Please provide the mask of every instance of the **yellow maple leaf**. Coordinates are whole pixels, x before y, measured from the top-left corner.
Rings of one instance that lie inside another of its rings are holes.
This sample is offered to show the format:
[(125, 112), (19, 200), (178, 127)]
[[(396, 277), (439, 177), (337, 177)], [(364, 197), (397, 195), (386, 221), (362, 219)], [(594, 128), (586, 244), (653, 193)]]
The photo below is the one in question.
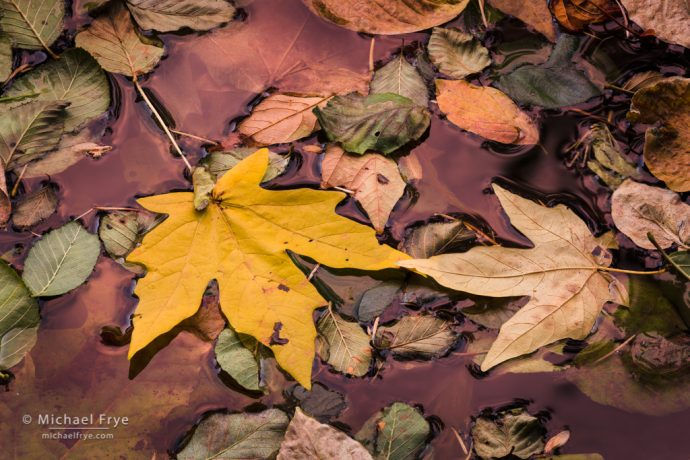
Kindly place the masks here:
[[(170, 215), (166, 220), (146, 236), (142, 244), (128, 257), (128, 261), (147, 266), (147, 275), (139, 281), (135, 291), (140, 300), (133, 322), (134, 328), (129, 353), (130, 358), (158, 337), (195, 313), (207, 284), (214, 278), (219, 284), (221, 308), (235, 330), (252, 336), (272, 349), (279, 364), (306, 388), (310, 387), (316, 335), (312, 313), (325, 302), (301, 271), (290, 260), (287, 249), (330, 267), (377, 270), (396, 267), (396, 262), (409, 257), (393, 248), (379, 244), (372, 229), (336, 214), (334, 209), (344, 196), (341, 192), (326, 192), (307, 189), (272, 191), (259, 187), (268, 163), (268, 149), (261, 149), (242, 161), (219, 180), (212, 192), (211, 203), (203, 212), (195, 211), (192, 192), (172, 193), (140, 199), (139, 203), (149, 210)], [(272, 344), (271, 337), (277, 329), (285, 344)]]

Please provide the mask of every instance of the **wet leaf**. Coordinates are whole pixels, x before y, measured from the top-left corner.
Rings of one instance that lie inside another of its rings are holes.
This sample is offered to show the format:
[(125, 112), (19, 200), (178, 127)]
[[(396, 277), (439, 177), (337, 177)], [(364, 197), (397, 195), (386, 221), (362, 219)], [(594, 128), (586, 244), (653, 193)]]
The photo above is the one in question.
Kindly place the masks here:
[(53, 186), (47, 185), (36, 191), (20, 197), (17, 202), (13, 216), (13, 225), (21, 229), (25, 229), (33, 226), (41, 222), (49, 217), (57, 210), (58, 200)]
[(471, 432), (475, 450), (478, 456), (483, 459), (501, 458), (510, 455), (523, 459), (527, 459), (542, 452), (544, 448), (543, 438), (546, 431), (539, 420), (522, 409), (518, 409), (498, 414), (495, 418), (481, 417), (477, 418)]
[(402, 460), (416, 458), (424, 449), (431, 430), (429, 423), (417, 409), (404, 403), (396, 402), (376, 414), (369, 419), (355, 437), (365, 446), (376, 460)]
[(105, 214), (101, 217), (99, 228), (99, 236), (107, 253), (115, 258), (124, 257), (131, 252), (144, 235), (161, 220), (153, 214), (142, 211), (113, 211)]
[(548, 439), (544, 448), (544, 454), (546, 455), (551, 454), (555, 450), (565, 445), (569, 441), (571, 432), (567, 430), (563, 430), (555, 435)]
[(654, 71), (646, 71), (634, 75), (627, 81), (623, 87), (623, 89), (630, 91), (635, 92), (645, 87), (650, 86), (666, 78), (660, 72)]
[(593, 125), (589, 132), (589, 136), (587, 141), (594, 157), (587, 162), (587, 166), (603, 180), (610, 188), (615, 189), (627, 178), (642, 179), (642, 174), (638, 172), (636, 165), (629, 162), (623, 155), (616, 141), (605, 124), (598, 123)]
[(690, 130), (688, 126), (690, 119), (690, 78), (671, 77), (639, 90), (633, 97), (628, 118), (634, 122), (650, 124), (658, 123), (657, 127), (648, 128), (645, 135), (644, 158), (645, 164), (656, 177), (664, 181), (669, 188), (678, 192), (690, 191), (690, 150), (686, 147), (690, 141)]
[(252, 140), (257, 146), (264, 146), (291, 142), (311, 135), (318, 127), (317, 119), (312, 110), (316, 107), (324, 106), (330, 97), (317, 96), (313, 97), (284, 94), (275, 94), (269, 96), (252, 109), (250, 116), (242, 121), (238, 127), (239, 132)]
[(184, 330), (190, 332), (200, 339), (205, 342), (211, 342), (216, 341), (220, 335), (227, 327), (226, 321), (220, 310), (218, 286), (216, 282), (211, 282), (208, 287), (202, 298), (201, 304), (198, 310), (194, 315), (180, 323), (179, 327)]
[(392, 303), (401, 287), (401, 282), (391, 281), (389, 282), (384, 282), (364, 292), (356, 304), (355, 309), (358, 321), (368, 322), (381, 315), (386, 308)]
[(404, 192), (406, 186), (394, 161), (381, 155), (374, 153), (362, 155), (354, 155), (345, 153), (343, 149), (332, 144), (327, 148), (322, 161), (322, 188), (343, 187), (353, 192), (353, 196), (364, 209), (377, 232), (382, 234), (392, 211)]
[(77, 222), (71, 222), (46, 234), (32, 246), (27, 257), (22, 278), (34, 297), (46, 297), (64, 294), (84, 283), (91, 273), (100, 253), (100, 243), (97, 237), (89, 233)]
[(461, 13), (470, 1), (467, 0), (446, 0), (440, 1), (418, 0), (385, 0), (373, 3), (368, 2), (358, 3), (343, 2), (338, 0), (303, 0), (310, 10), (324, 19), (339, 26), (358, 32), (364, 32), (374, 34), (392, 35), (420, 31), (450, 21)]
[(2, 160), (0, 160), (0, 228), (4, 227), (7, 223), (10, 217), (12, 208), (10, 196), (7, 188), (6, 179), (6, 175), (4, 166)]
[[(213, 152), (202, 160), (202, 162), (217, 181), (228, 171), (238, 164), (257, 150), (254, 148), (240, 147), (227, 151)], [(264, 176), (262, 182), (270, 181), (284, 172), (288, 165), (290, 159), (290, 155), (276, 153), (269, 150), (269, 163)]]
[(624, 329), (627, 336), (647, 332), (657, 332), (667, 335), (671, 335), (683, 331), (685, 326), (674, 305), (664, 294), (659, 282), (643, 276), (630, 276), (628, 289), (630, 298), (629, 307), (619, 306), (615, 313), (615, 324)]
[(563, 27), (572, 32), (581, 32), (586, 26), (606, 21), (610, 17), (619, 10), (614, 1), (606, 0), (555, 0), (550, 5), (551, 10), (558, 21)]
[[(218, 338), (215, 348), (215, 353), (216, 359), (222, 370), (226, 372), (240, 385), (249, 390), (260, 391), (259, 378), (259, 364), (256, 354), (259, 344), (251, 337), (244, 336), (244, 340), (231, 328), (226, 328), (221, 333)], [(253, 347), (254, 352), (248, 348), (248, 346)]]
[(687, 247), (690, 243), (690, 206), (682, 201), (679, 195), (669, 190), (638, 183), (631, 180), (627, 180), (613, 193), (611, 205), (612, 209), (611, 214), (616, 227), (633, 241), (637, 246), (647, 249), (655, 249), (654, 245), (649, 241), (647, 235), (650, 231), (655, 239), (662, 248), (668, 248), (675, 244)]
[(681, 335), (669, 339), (655, 332), (649, 332), (637, 335), (631, 343), (630, 352), (632, 363), (637, 371), (653, 378), (670, 378), (683, 375), (690, 367), (690, 337), (686, 335)]
[(106, 71), (121, 74), (135, 78), (139, 75), (145, 74), (153, 70), (160, 60), (164, 52), (162, 45), (141, 35), (135, 28), (128, 11), (120, 3), (116, 3), (109, 12), (98, 17), (92, 22), (88, 28), (78, 33), (75, 39), (76, 46), (84, 49), (90, 53)]
[(372, 460), (371, 456), (363, 446), (342, 432), (328, 425), (320, 423), (314, 419), (304, 414), (298, 407), (289, 425), (284, 439), (280, 447), (277, 460), (331, 459)]
[(494, 329), (498, 329), (516, 313), (525, 303), (522, 299), (514, 300), (509, 300), (502, 298), (497, 299), (488, 299), (480, 301), (474, 306), (462, 309), (462, 314), (466, 316), (474, 322), (488, 328)]
[[(135, 292), (140, 299), (134, 319), (134, 329), (129, 354), (130, 358), (157, 337), (168, 331), (195, 312), (202, 294), (211, 279), (217, 279), (220, 287), (222, 311), (237, 332), (250, 335), (273, 350), (279, 365), (309, 389), (316, 333), (311, 313), (325, 302), (285, 252), (290, 250), (331, 267), (378, 270), (391, 267), (405, 255), (377, 242), (372, 229), (335, 214), (335, 206), (344, 196), (340, 193), (305, 189), (276, 191), (263, 189), (259, 185), (268, 164), (268, 150), (262, 149), (245, 159), (222, 177), (213, 191), (214, 201), (200, 214), (194, 209), (192, 192), (173, 193), (140, 199), (140, 204), (151, 211), (168, 214), (168, 218), (145, 237), (143, 243), (128, 257), (128, 261), (145, 265), (149, 274), (138, 282)], [(282, 341), (274, 344), (271, 339), (277, 330)], [(283, 212), (286, 204), (290, 204), (290, 212)]]
[(34, 345), (36, 340), (36, 333), (40, 321), (38, 304), (15, 271), (3, 261), (0, 261), (0, 370), (6, 370), (18, 364)]
[(524, 112), (507, 96), (502, 92), (494, 88), (474, 85), (462, 80), (439, 80), (436, 83), (437, 100), (441, 111), (446, 114), (449, 120), (457, 126), (491, 140), (507, 144), (531, 145), (539, 142), (539, 130), (534, 121)]
[(505, 13), (516, 17), (543, 35), (551, 41), (556, 41), (556, 32), (553, 24), (553, 20), (549, 9), (547, 0), (489, 0), (488, 3)]
[(317, 324), (318, 333), (317, 350), (322, 359), (326, 360), (336, 371), (359, 377), (365, 375), (369, 370), (372, 360), (372, 350), (369, 343), (370, 339), (359, 324), (347, 321), (329, 308)]
[(665, 0), (661, 6), (657, 1), (650, 0), (622, 0), (622, 3), (625, 7), (631, 20), (640, 25), (643, 29), (652, 31), (656, 36), (665, 41), (672, 43), (679, 44), (687, 48), (690, 48), (690, 16), (688, 13), (688, 6), (686, 0)]
[(354, 92), (345, 96), (337, 96), (331, 99), (323, 109), (315, 108), (314, 112), (330, 140), (340, 142), (346, 151), (363, 154), (369, 150), (387, 154), (422, 136), (430, 124), (430, 115), (428, 110), (415, 104), (411, 99), (391, 93), (375, 94), (366, 97)]
[(196, 167), (193, 171), (192, 178), (194, 193), (194, 206), (197, 211), (202, 211), (208, 207), (211, 199), (211, 193), (215, 185), (215, 182), (210, 172), (204, 167)]
[[(484, 371), (504, 361), (534, 351), (540, 347), (565, 338), (583, 339), (589, 334), (604, 303), (610, 300), (626, 303), (610, 287), (615, 287), (617, 282), (597, 270), (607, 260), (592, 254), (606, 251), (601, 242), (592, 236), (586, 224), (564, 205), (548, 208), (513, 194), (494, 184), (494, 189), (513, 226), (533, 242), (535, 248), (525, 249), (498, 247), (475, 247), (464, 253), (435, 256), (429, 259), (401, 260), (400, 265), (433, 277), (439, 283), (450, 288), (474, 294), (498, 297), (529, 295), (530, 301), (504, 325), (482, 365)], [(575, 322), (563, 318), (579, 318)]]
[(12, 51), (11, 41), (10, 37), (0, 32), (0, 82), (4, 82), (11, 75), (12, 71), (13, 58)]
[(436, 27), (433, 31), (427, 46), (430, 59), (442, 73), (454, 78), (461, 79), (481, 71), (491, 64), (488, 50), (477, 40), (470, 35), (459, 30)]
[(296, 400), (305, 414), (310, 416), (321, 422), (325, 422), (331, 419), (338, 417), (346, 407), (345, 397), (341, 393), (331, 390), (319, 383), (315, 383), (310, 391), (308, 391), (298, 384), (289, 390), (288, 395)]
[(203, 420), (196, 429), (189, 443), (176, 455), (179, 460), (194, 460), (202, 458), (240, 459), (263, 458), (270, 458), (277, 453), (288, 425), (288, 419), (285, 413), (278, 409), (269, 409), (262, 412), (256, 413), (227, 414), (221, 413), (212, 414)]
[(105, 74), (95, 60), (85, 51), (77, 48), (68, 50), (62, 54), (58, 60), (53, 60), (23, 75), (15, 80), (6, 96), (17, 96), (28, 93), (38, 94), (33, 100), (56, 102), (62, 101), (70, 104), (65, 110), (67, 115), (64, 124), (65, 131), (72, 131), (106, 112), (110, 105), (110, 88)]
[(406, 316), (391, 326), (380, 326), (377, 331), (374, 343), (377, 348), (390, 350), (396, 358), (411, 359), (417, 358), (426, 360), (440, 357), (446, 354), (455, 343), (457, 335), (449, 322), (425, 314), (424, 316)]
[(674, 262), (674, 266), (677, 270), (681, 271), (684, 276), (690, 281), (690, 251), (679, 251), (669, 255), (670, 259)]
[(401, 53), (395, 58), (375, 72), (370, 85), (370, 94), (375, 94), (394, 93), (412, 100), (416, 104), (425, 108), (428, 104), (428, 91), (425, 82), (417, 70), (404, 58), (403, 53)]
[(235, 16), (235, 8), (227, 0), (127, 0), (127, 5), (139, 26), (145, 29), (151, 29), (161, 32), (172, 32), (184, 28), (188, 28), (198, 31), (207, 31), (230, 21)]
[(11, 38), (15, 47), (30, 49), (48, 49), (62, 33), (63, 25), (63, 18), (65, 13), (63, 0), (0, 0), (0, 29)]
[(541, 65), (524, 65), (509, 73), (498, 78), (496, 85), (515, 100), (521, 103), (536, 105), (549, 109), (579, 104), (601, 94), (601, 90), (592, 83), (583, 72), (576, 68), (571, 59), (579, 46), (579, 38), (569, 35), (563, 34), (559, 39), (548, 61)]
[(401, 250), (416, 259), (427, 258), (432, 256), (450, 252), (456, 249), (458, 245), (466, 244), (475, 238), (475, 233), (467, 228), (461, 220), (450, 222), (434, 222), (413, 228), (405, 238), (402, 244)]

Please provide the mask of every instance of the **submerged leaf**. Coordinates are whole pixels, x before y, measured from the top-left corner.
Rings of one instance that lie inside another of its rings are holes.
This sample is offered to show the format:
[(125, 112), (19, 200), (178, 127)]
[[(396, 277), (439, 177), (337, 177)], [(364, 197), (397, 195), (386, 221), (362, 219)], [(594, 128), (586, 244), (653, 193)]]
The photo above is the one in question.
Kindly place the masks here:
[(207, 31), (230, 21), (235, 14), (235, 8), (227, 0), (127, 0), (127, 5), (139, 26), (145, 29), (150, 29), (162, 32), (173, 32), (185, 27), (199, 31)]
[(621, 0), (627, 11), (630, 18), (644, 29), (653, 31), (653, 34), (665, 41), (681, 45), (690, 49), (690, 14), (688, 14), (688, 4), (686, 0), (665, 0), (661, 3), (655, 0)]
[(193, 188), (194, 192), (194, 206), (197, 211), (203, 211), (209, 205), (211, 198), (211, 193), (215, 185), (215, 182), (211, 174), (204, 166), (194, 168), (192, 175)]
[(548, 0), (489, 0), (488, 3), (505, 13), (516, 17), (542, 34), (551, 41), (556, 41), (556, 33), (551, 14), (548, 5)]
[(358, 320), (364, 322), (368, 322), (381, 315), (386, 308), (392, 303), (401, 288), (401, 283), (396, 281), (384, 282), (365, 291), (358, 300), (355, 307), (356, 315)]
[(17, 202), (15, 211), (13, 215), (13, 224), (20, 229), (25, 229), (33, 226), (48, 218), (57, 210), (58, 200), (53, 185), (47, 185), (35, 192), (21, 196)]
[(391, 326), (380, 326), (377, 331), (374, 343), (377, 348), (390, 350), (395, 357), (411, 359), (413, 358), (430, 359), (442, 356), (454, 345), (457, 335), (448, 322), (432, 316), (426, 315), (424, 316), (406, 316)]
[(630, 276), (628, 289), (630, 298), (629, 308), (619, 306), (615, 313), (615, 324), (622, 328), (628, 336), (648, 332), (658, 332), (669, 336), (685, 330), (685, 325), (679, 316), (675, 306), (666, 296), (662, 289), (662, 284), (645, 276)]
[(449, 252), (457, 248), (458, 245), (466, 244), (473, 240), (476, 236), (474, 232), (468, 229), (460, 220), (451, 222), (434, 222), (413, 228), (405, 238), (402, 245), (401, 250), (416, 259), (428, 258), (437, 255)]
[(403, 460), (416, 458), (424, 449), (431, 430), (430, 424), (417, 409), (404, 403), (396, 402), (376, 414), (369, 419), (355, 437), (366, 447), (376, 460)]
[(481, 71), (491, 63), (488, 50), (477, 40), (470, 35), (458, 30), (435, 27), (428, 44), (428, 52), (431, 60), (442, 73), (454, 78), (461, 79)]
[(550, 3), (551, 10), (558, 21), (562, 26), (572, 32), (580, 32), (590, 24), (594, 24), (606, 21), (619, 9), (615, 2), (611, 0), (556, 0)]
[(330, 364), (337, 371), (359, 377), (365, 375), (369, 370), (372, 360), (372, 350), (369, 343), (370, 339), (358, 323), (346, 321), (338, 314), (334, 312), (329, 308), (317, 324), (319, 334), (317, 342), (317, 350), (320, 356)]
[(260, 391), (259, 378), (259, 365), (255, 351), (250, 350), (246, 345), (252, 345), (256, 351), (259, 345), (253, 337), (245, 337), (244, 340), (231, 328), (226, 328), (221, 333), (218, 338), (215, 348), (215, 353), (216, 359), (222, 370), (226, 372), (240, 385), (249, 390), (256, 391)]
[(0, 0), (0, 29), (13, 40), (14, 46), (27, 49), (48, 49), (62, 33), (65, 3), (63, 0)]
[(523, 459), (527, 459), (542, 452), (544, 448), (543, 438), (546, 432), (539, 420), (522, 409), (518, 409), (498, 414), (496, 420), (484, 416), (477, 418), (471, 432), (475, 451), (480, 458), (485, 459), (501, 458), (510, 455)]
[(295, 399), (305, 414), (310, 416), (321, 422), (325, 422), (333, 418), (338, 417), (343, 410), (347, 407), (344, 396), (340, 393), (336, 391), (330, 390), (322, 384), (316, 382), (309, 392), (300, 385), (296, 385), (287, 392), (288, 396)]
[(6, 370), (19, 363), (33, 346), (36, 340), (36, 331), (40, 321), (38, 304), (15, 271), (3, 261), (0, 261), (0, 370)]
[(629, 162), (623, 155), (616, 141), (607, 127), (602, 123), (597, 123), (593, 125), (588, 134), (587, 144), (595, 157), (587, 162), (587, 166), (605, 182), (610, 188), (616, 189), (626, 178), (641, 179), (642, 175), (638, 171), (635, 165)]
[(410, 64), (406, 60), (401, 52), (398, 57), (379, 69), (375, 72), (370, 85), (370, 94), (374, 94), (393, 93), (408, 98), (418, 105), (424, 107), (428, 106), (428, 91), (425, 82), (417, 70)]

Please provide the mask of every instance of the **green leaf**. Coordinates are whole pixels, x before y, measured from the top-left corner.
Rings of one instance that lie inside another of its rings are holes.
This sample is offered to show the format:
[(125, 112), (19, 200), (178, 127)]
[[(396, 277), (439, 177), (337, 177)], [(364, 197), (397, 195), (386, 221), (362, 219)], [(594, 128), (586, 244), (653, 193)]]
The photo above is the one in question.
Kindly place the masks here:
[(35, 100), (48, 101), (63, 101), (71, 104), (66, 108), (65, 131), (72, 131), (106, 112), (110, 104), (110, 90), (106, 76), (96, 61), (85, 51), (81, 49), (70, 49), (61, 55), (60, 59), (50, 61), (23, 75), (16, 80), (6, 95), (13, 96), (30, 93), (39, 94)]
[(213, 414), (203, 420), (196, 429), (190, 441), (177, 455), (178, 460), (191, 460), (217, 458), (226, 460), (235, 459), (248, 459), (271, 458), (280, 449), (280, 444), (288, 425), (288, 419), (285, 413), (277, 409), (269, 409), (264, 412), (254, 413), (226, 414), (220, 413)]
[[(226, 372), (240, 385), (249, 390), (260, 391), (259, 372), (259, 365), (256, 353), (259, 345), (257, 341), (249, 336), (242, 337), (231, 328), (226, 328), (221, 333), (218, 338), (215, 348), (215, 353), (216, 359), (221, 368)], [(249, 350), (248, 345), (252, 347), (255, 351)]]
[(401, 52), (398, 58), (393, 60), (375, 72), (370, 85), (370, 94), (374, 94), (393, 93), (408, 98), (418, 105), (424, 107), (428, 106), (428, 91), (424, 81), (421, 76), (414, 67), (407, 62)]
[(615, 320), (617, 325), (625, 330), (628, 336), (641, 333), (655, 331), (667, 336), (685, 330), (685, 325), (670, 300), (666, 297), (656, 281), (643, 276), (630, 276), (628, 290), (630, 298), (629, 308), (619, 307), (615, 313)]
[(610, 188), (615, 189), (627, 178), (632, 178), (638, 180), (642, 180), (643, 176), (637, 169), (636, 165), (628, 161), (623, 155), (616, 141), (606, 125), (602, 123), (595, 123), (590, 130), (590, 135), (588, 140), (594, 157), (587, 162), (587, 166), (601, 178)]
[(8, 36), (0, 32), (0, 82), (4, 82), (11, 75), (12, 71), (13, 57), (12, 53), (11, 40)]
[(426, 445), (431, 429), (429, 423), (418, 410), (404, 403), (396, 402), (376, 414), (369, 419), (355, 436), (372, 454), (376, 460), (406, 460), (417, 458)]
[(376, 94), (365, 96), (358, 93), (352, 93), (345, 96), (336, 96), (323, 108), (315, 108), (314, 112), (330, 140), (340, 142), (346, 151), (363, 154), (370, 150), (385, 154), (391, 153), (409, 142), (422, 136), (429, 126), (431, 113), (425, 108), (419, 106), (408, 98), (392, 93)]
[(127, 0), (128, 6), (139, 26), (144, 29), (150, 29), (162, 32), (172, 32), (186, 27), (198, 31), (204, 31), (212, 29), (232, 20), (236, 10), (227, 0)]
[(686, 279), (690, 280), (690, 251), (679, 251), (674, 253), (669, 256), (670, 260), (674, 262), (674, 268), (682, 274)]
[(433, 31), (427, 47), (431, 60), (442, 73), (454, 78), (461, 79), (481, 71), (491, 64), (489, 52), (478, 40), (474, 39), (471, 35), (458, 30), (435, 27)]
[(483, 459), (501, 458), (510, 454), (522, 459), (527, 459), (542, 452), (544, 448), (543, 438), (546, 432), (540, 421), (522, 409), (517, 409), (499, 414), (497, 418), (481, 417), (477, 418), (471, 432), (474, 443), (474, 448), (478, 456)]
[(586, 101), (601, 94), (601, 90), (592, 83), (583, 72), (577, 69), (571, 60), (579, 44), (579, 38), (564, 34), (559, 39), (548, 61), (541, 65), (525, 65), (497, 79), (496, 86), (520, 103), (530, 104), (544, 107), (549, 109), (578, 104)]
[(61, 0), (0, 0), (0, 29), (11, 37), (16, 47), (28, 49), (39, 49), (43, 48), (47, 50), (62, 33), (65, 1)]
[(369, 336), (364, 332), (359, 324), (346, 321), (336, 313), (329, 308), (317, 324), (318, 337), (317, 342), (317, 353), (337, 371), (356, 376), (364, 376), (369, 370), (372, 359), (372, 352), (369, 342)]
[(79, 224), (75, 222), (71, 222), (44, 235), (31, 249), (26, 260), (23, 276), (24, 281), (34, 297), (61, 295), (81, 285), (90, 275), (95, 265), (100, 252), (100, 244), (97, 237), (89, 233)]
[(21, 229), (25, 229), (33, 226), (48, 218), (56, 211), (58, 203), (58, 199), (55, 192), (55, 188), (50, 184), (34, 192), (20, 197), (16, 203), (13, 218), (13, 225)]
[(410, 358), (431, 359), (444, 355), (456, 341), (457, 335), (451, 328), (449, 322), (430, 316), (406, 316), (392, 326), (382, 326), (378, 328), (374, 342), (377, 348), (390, 350), (396, 358)]
[(4, 261), (0, 261), (0, 370), (6, 370), (19, 363), (27, 352), (33, 347), (40, 318), (38, 305), (16, 272)]

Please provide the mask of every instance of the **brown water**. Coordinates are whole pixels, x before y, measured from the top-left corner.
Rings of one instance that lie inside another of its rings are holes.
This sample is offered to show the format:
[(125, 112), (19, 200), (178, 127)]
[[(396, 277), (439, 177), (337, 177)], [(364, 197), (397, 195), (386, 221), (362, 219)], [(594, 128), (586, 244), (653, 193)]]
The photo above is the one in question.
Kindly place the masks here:
[[(0, 439), (4, 451), (18, 458), (151, 458), (154, 451), (164, 455), (206, 411), (222, 408), (238, 411), (257, 402), (269, 405), (282, 403), (280, 392), (257, 398), (230, 389), (218, 378), (213, 363), (211, 345), (186, 332), (164, 338), (161, 343), (170, 343), (149, 360), (126, 361), (127, 347), (106, 346), (100, 338), (101, 327), (114, 326), (126, 328), (137, 301), (132, 297), (133, 275), (103, 256), (87, 284), (60, 298), (42, 301), (39, 340), (29, 357), (16, 370), (16, 378), (1, 399), (11, 410), (1, 418), (0, 429), (11, 430), (20, 442), (10, 446)], [(468, 370), (469, 358), (455, 353), (434, 362), (387, 362), (377, 376), (353, 380), (332, 372), (318, 362), (314, 379), (346, 395), (348, 407), (338, 420), (355, 432), (369, 416), (394, 400), (422, 406), (425, 415), (438, 417), (442, 422), (432, 444), (436, 458), (448, 459), (464, 457), (449, 427), (467, 433), (472, 415), (487, 407), (496, 407), (520, 399), (532, 401), (530, 410), (548, 413), (551, 435), (567, 425), (573, 434), (564, 453), (599, 452), (607, 459), (688, 460), (687, 433), (690, 411), (662, 417), (636, 415), (594, 403), (558, 376), (548, 374), (488, 376), (477, 381)], [(310, 67), (321, 65), (367, 73), (370, 39), (325, 23), (309, 13), (299, 0), (256, 0), (245, 8), (245, 22), (203, 35), (164, 35), (168, 56), (144, 84), (171, 113), (178, 129), (217, 140), (230, 133), (234, 120), (248, 113), (248, 104), (269, 86), (285, 90), (306, 86), (329, 76)], [(464, 215), (510, 244), (527, 243), (509, 224), (494, 196), (486, 192), (494, 181), (502, 182), (544, 202), (567, 202), (597, 233), (607, 229), (608, 193), (596, 180), (564, 165), (561, 149), (575, 140), (589, 121), (574, 112), (535, 113), (541, 120), (543, 146), (517, 149), (499, 148), (436, 118), (426, 139), (409, 152), (422, 164), (423, 177), (394, 211), (388, 241), (400, 240), (406, 226), (439, 213)], [(33, 231), (42, 233), (96, 206), (135, 206), (135, 197), (189, 188), (182, 162), (171, 155), (169, 145), (126, 78), (113, 77), (115, 106), (104, 142), (115, 148), (100, 161), (87, 161), (51, 179), (61, 187), (59, 212)], [(131, 426), (115, 430), (116, 441), (40, 441), (39, 429), (20, 424), (21, 415), (64, 411), (70, 414), (106, 413), (130, 417)], [(615, 58), (610, 66), (623, 77), (632, 71), (658, 68), (681, 75), (688, 66), (687, 52), (646, 41), (642, 47), (620, 41), (591, 41), (589, 46), (606, 46)], [(578, 107), (604, 116), (612, 109), (622, 130), (617, 135), (634, 146), (633, 157), (641, 152), (641, 132), (626, 129), (623, 118), (628, 98), (607, 96), (605, 111), (600, 100)], [(318, 184), (318, 158), (305, 153), (277, 183), (283, 186)], [(15, 259), (19, 268), (33, 234), (0, 231), (0, 254), (19, 246)], [(375, 59), (386, 60), (402, 43), (401, 37), (377, 37)], [(181, 141), (192, 162), (204, 154), (198, 142)], [(498, 30), (493, 38), (499, 44), (505, 35), (525, 33), (509, 21), (505, 30)], [(621, 258), (630, 267), (645, 266), (636, 251)], [(238, 41), (235, 28), (252, 27), (251, 40)], [(363, 216), (351, 202), (340, 211), (361, 220)], [(404, 40), (410, 49), (426, 35), (410, 33)], [(82, 219), (95, 231), (95, 212)], [(39, 180), (24, 186), (35, 190)]]

